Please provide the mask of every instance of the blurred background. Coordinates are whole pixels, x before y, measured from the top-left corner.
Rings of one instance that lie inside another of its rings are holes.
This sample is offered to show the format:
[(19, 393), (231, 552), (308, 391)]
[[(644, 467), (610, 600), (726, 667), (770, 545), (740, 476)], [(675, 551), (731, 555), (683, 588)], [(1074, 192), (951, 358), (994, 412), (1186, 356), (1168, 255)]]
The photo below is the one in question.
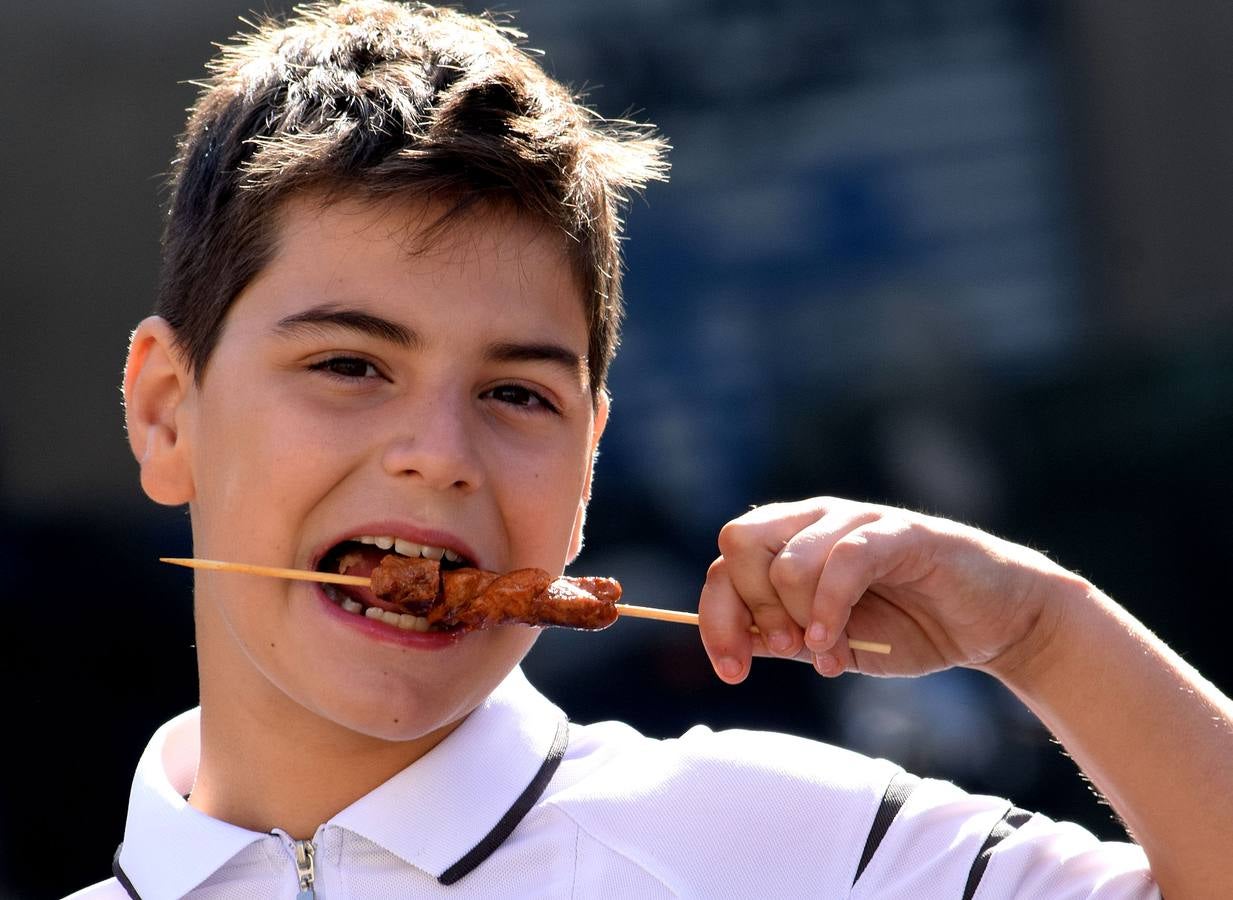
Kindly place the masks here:
[[(672, 182), (654, 186), (628, 215), (628, 330), (612, 376), (615, 411), (599, 465), (587, 549), (574, 569), (618, 576), (635, 602), (692, 609), (720, 526), (752, 504), (824, 493), (898, 504), (961, 519), (1045, 551), (1116, 596), (1226, 691), (1233, 689), (1228, 643), (1233, 431), (1233, 116), (1233, 6), (1213, 0), (1180, 3), (989, 0), (523, 0), (515, 19), (558, 77), (587, 91), (600, 112), (656, 122), (674, 145)], [(29, 4), (3, 0), (0, 253), (0, 543), (6, 628), (0, 653), (9, 767), (0, 781), (0, 897), (55, 897), (108, 875), (136, 759), (156, 725), (196, 702), (189, 575), (157, 565), (156, 555), (190, 555), (186, 515), (145, 500), (123, 436), (118, 385), (128, 331), (153, 305), (164, 173), (204, 61), (253, 6), (243, 0), (104, 0)], [(803, 664), (762, 660), (745, 686), (728, 689), (713, 677), (691, 629), (629, 620), (601, 634), (547, 633), (526, 665), (530, 678), (580, 722), (618, 716), (659, 737), (691, 726), (772, 728), (841, 743), (1118, 837), (1120, 828), (1041, 727), (996, 683), (967, 671), (908, 681), (818, 678)]]

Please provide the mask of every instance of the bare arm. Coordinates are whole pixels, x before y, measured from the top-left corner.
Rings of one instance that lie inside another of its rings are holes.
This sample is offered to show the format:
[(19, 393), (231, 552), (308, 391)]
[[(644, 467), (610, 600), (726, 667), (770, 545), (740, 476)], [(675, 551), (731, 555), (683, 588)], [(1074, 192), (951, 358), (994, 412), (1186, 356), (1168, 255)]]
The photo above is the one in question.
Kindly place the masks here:
[[(858, 669), (869, 674), (913, 676), (954, 666), (978, 668), (1000, 679), (1044, 721), (1122, 817), (1146, 853), (1165, 896), (1195, 898), (1233, 896), (1233, 703), (1108, 597), (1038, 553), (953, 522), (896, 509), (829, 498), (757, 508), (726, 526), (720, 537), (721, 556), (712, 566), (700, 601), (703, 640), (719, 676), (732, 684), (745, 678), (753, 655), (811, 655), (820, 674), (831, 676)], [(850, 650), (846, 635), (893, 644), (889, 657)], [(754, 623), (764, 638), (748, 633)]]
[(1233, 895), (1233, 702), (1126, 612), (1089, 584), (1077, 582), (1062, 587), (1049, 620), (1043, 619), (1033, 647), (988, 669), (1016, 693), (1051, 730), (1118, 813), (1149, 858), (1154, 876), (1166, 897), (1218, 898)]

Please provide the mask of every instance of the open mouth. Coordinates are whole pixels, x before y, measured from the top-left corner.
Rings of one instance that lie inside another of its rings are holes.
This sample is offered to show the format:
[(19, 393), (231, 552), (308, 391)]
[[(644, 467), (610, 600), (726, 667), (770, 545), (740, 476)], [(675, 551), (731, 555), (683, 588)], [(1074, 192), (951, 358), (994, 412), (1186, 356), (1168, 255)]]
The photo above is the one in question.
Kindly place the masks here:
[[(327, 551), (316, 567), (317, 571), (369, 577), (385, 557), (392, 554), (410, 558), (423, 558), (439, 561), (442, 571), (475, 566), (474, 562), (447, 548), (419, 544), (390, 536), (363, 535), (344, 540)], [(322, 588), (327, 597), (347, 612), (382, 622), (402, 630), (422, 632), (456, 630), (439, 624), (430, 625), (426, 618), (410, 614), (396, 605), (380, 598), (367, 588), (358, 586), (323, 584)]]

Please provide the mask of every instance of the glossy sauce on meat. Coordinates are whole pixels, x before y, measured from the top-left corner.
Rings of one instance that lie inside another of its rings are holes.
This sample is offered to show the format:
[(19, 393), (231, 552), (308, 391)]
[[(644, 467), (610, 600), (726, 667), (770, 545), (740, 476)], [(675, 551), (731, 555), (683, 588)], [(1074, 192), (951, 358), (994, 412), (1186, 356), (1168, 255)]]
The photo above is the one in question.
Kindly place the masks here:
[(407, 557), (389, 553), (371, 573), (371, 590), (380, 598), (402, 606), (411, 614), (423, 616), (438, 597), (440, 586), (440, 561), (425, 558)]
[(527, 568), (500, 574), (469, 568), (442, 571), (438, 561), (390, 554), (371, 572), (372, 592), (382, 599), (401, 606), (411, 614), (427, 618), (431, 625), (452, 630), (469, 630), (508, 624), (566, 627), (595, 630), (611, 625), (619, 615), (615, 605), (621, 594), (620, 584), (613, 579), (597, 577), (554, 577), (543, 569)]

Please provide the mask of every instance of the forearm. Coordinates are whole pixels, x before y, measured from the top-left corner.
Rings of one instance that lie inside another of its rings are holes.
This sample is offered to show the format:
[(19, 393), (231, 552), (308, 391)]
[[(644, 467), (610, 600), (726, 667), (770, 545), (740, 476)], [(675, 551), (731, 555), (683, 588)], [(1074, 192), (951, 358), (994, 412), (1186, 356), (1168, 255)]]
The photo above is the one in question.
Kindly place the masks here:
[(1058, 598), (1026, 647), (986, 668), (1011, 688), (1046, 724), (1123, 819), (1148, 856), (1165, 897), (1230, 897), (1233, 881), (1233, 702), (1126, 612), (1086, 582), (1076, 579), (1060, 581)]

